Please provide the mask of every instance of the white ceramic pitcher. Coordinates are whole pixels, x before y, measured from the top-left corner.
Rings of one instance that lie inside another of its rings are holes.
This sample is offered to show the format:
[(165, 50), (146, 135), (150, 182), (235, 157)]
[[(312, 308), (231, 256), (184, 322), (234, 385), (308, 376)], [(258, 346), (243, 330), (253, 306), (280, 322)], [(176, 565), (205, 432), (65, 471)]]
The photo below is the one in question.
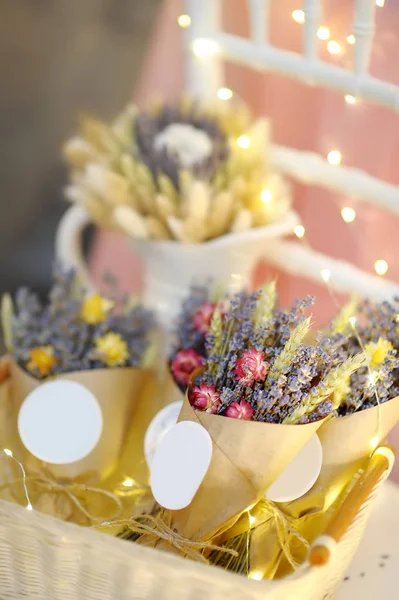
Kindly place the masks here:
[[(209, 281), (228, 287), (232, 291), (238, 291), (248, 286), (254, 268), (261, 257), (267, 257), (267, 246), (277, 238), (290, 233), (299, 221), (296, 214), (291, 210), (282, 221), (244, 232), (227, 234), (207, 242), (196, 244), (186, 244), (171, 240), (153, 240), (131, 239), (132, 250), (142, 258), (144, 269), (144, 281), (143, 300), (147, 306), (155, 311), (160, 325), (166, 331), (170, 330), (171, 325), (180, 308), (182, 299), (186, 296), (192, 283), (200, 284)], [(66, 212), (59, 225), (56, 237), (56, 256), (62, 263), (74, 267), (88, 287), (92, 287), (82, 252), (81, 234), (90, 221), (90, 217), (81, 206), (74, 205)]]

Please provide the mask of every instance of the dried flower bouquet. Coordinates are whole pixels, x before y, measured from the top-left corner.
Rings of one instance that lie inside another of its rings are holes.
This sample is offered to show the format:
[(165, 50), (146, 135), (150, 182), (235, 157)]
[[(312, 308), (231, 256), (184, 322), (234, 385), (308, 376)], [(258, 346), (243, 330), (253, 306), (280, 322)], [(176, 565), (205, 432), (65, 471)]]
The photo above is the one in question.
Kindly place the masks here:
[(305, 340), (310, 328), (310, 317), (305, 317), (305, 310), (313, 303), (311, 297), (297, 303), (289, 310), (275, 308), (275, 289), (269, 285), (258, 292), (236, 294), (222, 310), (219, 306), (214, 310), (205, 344), (205, 360), (201, 371), (195, 375), (188, 389), (179, 420), (199, 422), (209, 433), (213, 443), (213, 452), (210, 467), (191, 504), (185, 509), (167, 512), (167, 520), (178, 533), (188, 539), (206, 541), (215, 538), (230, 528), (240, 515), (258, 502), (271, 484), (311, 436), (335, 409), (333, 396), (356, 370), (366, 363), (366, 355), (361, 352), (342, 360), (334, 360), (334, 347), (321, 336), (318, 345), (307, 345)]
[(268, 153), (269, 145), (269, 124), (264, 120), (253, 121), (245, 107), (224, 104), (212, 106), (202, 105), (184, 97), (172, 105), (157, 103), (144, 112), (130, 106), (110, 124), (89, 118), (82, 119), (80, 134), (67, 142), (63, 152), (72, 170), (72, 182), (65, 192), (68, 198), (83, 205), (96, 222), (122, 231), (135, 238), (169, 239), (193, 243), (212, 239), (230, 232), (240, 232), (278, 222), (286, 216), (291, 202), (287, 184), (272, 166)]
[(114, 290), (109, 299), (97, 293), (89, 294), (81, 287), (73, 270), (66, 270), (56, 267), (54, 273), (54, 283), (46, 303), (42, 303), (36, 295), (25, 288), (18, 290), (14, 303), (8, 295), (3, 298), (2, 307), (3, 330), (7, 348), (11, 357), (12, 397), (14, 408), (17, 412), (27, 395), (50, 378), (73, 380), (89, 389), (97, 399), (103, 414), (103, 430), (100, 441), (93, 451), (85, 458), (69, 465), (51, 466), (52, 475), (71, 478), (90, 473), (102, 478), (109, 474), (115, 466), (131, 421), (141, 389), (144, 383), (154, 347), (152, 336), (154, 322), (152, 314), (141, 305), (129, 298), (119, 299)]

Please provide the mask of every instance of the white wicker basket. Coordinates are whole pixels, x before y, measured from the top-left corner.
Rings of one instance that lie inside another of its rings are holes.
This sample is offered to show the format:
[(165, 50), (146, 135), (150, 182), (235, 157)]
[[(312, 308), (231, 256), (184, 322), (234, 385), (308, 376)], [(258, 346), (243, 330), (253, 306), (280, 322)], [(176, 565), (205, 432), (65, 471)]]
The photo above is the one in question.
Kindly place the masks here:
[(156, 600), (168, 599), (217, 600), (226, 596), (231, 600), (283, 600), (294, 599), (319, 600), (331, 598), (357, 548), (372, 504), (371, 500), (381, 483), (388, 475), (393, 463), (393, 453), (388, 447), (381, 447), (370, 460), (368, 467), (347, 498), (325, 534), (313, 544), (307, 563), (292, 575), (282, 580), (270, 582), (253, 581), (240, 575), (231, 574), (216, 567), (205, 566), (161, 551), (147, 548), (81, 527), (76, 526), (0, 500), (0, 599), (5, 600), (21, 600), (25, 598), (48, 600)]

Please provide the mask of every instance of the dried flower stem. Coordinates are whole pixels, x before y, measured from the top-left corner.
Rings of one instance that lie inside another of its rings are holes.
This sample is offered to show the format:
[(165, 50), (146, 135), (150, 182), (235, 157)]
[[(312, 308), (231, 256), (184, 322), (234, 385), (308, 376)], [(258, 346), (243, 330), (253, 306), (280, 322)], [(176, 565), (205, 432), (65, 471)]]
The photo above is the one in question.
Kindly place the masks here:
[[(328, 374), (312, 392), (307, 396), (306, 401), (302, 403), (289, 415), (283, 421), (284, 424), (293, 424), (298, 422), (301, 418), (310, 414), (319, 406), (322, 401), (331, 396), (337, 391), (340, 397), (339, 391), (343, 386), (346, 387), (350, 376), (358, 369), (367, 364), (367, 356), (363, 353), (358, 354), (349, 358), (340, 365), (331, 370)], [(339, 407), (334, 405), (333, 410)]]
[(265, 382), (265, 388), (269, 386), (272, 380), (277, 379), (280, 374), (284, 372), (284, 369), (290, 365), (293, 360), (298, 349), (309, 331), (311, 319), (311, 316), (302, 321), (295, 327), (281, 352), (277, 357), (269, 374)]
[(272, 316), (276, 301), (276, 281), (272, 281), (265, 284), (261, 289), (261, 294), (258, 300), (256, 308), (254, 314), (254, 327), (258, 328), (268, 322)]
[(358, 300), (356, 296), (353, 296), (348, 303), (344, 305), (332, 323), (332, 335), (339, 333), (344, 334), (351, 326), (350, 319), (356, 314), (358, 307)]

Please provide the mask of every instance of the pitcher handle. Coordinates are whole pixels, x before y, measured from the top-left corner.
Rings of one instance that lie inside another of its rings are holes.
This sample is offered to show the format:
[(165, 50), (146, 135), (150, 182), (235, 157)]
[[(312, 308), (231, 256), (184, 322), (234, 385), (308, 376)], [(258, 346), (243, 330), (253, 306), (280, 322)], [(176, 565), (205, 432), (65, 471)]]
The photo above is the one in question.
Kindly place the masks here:
[(79, 205), (72, 205), (64, 214), (61, 219), (57, 228), (55, 239), (55, 254), (56, 260), (66, 267), (74, 268), (83, 285), (87, 289), (93, 289), (87, 265), (84, 257), (82, 243), (82, 235), (85, 228), (90, 224), (91, 220), (89, 215), (83, 207)]

